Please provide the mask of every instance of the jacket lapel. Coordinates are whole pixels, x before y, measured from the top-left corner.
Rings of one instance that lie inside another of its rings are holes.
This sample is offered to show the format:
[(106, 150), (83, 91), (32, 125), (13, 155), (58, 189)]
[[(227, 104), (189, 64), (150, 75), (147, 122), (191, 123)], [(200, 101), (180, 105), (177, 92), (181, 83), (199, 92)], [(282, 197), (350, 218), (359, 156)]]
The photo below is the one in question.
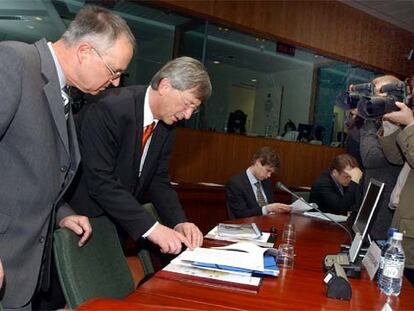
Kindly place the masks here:
[(66, 122), (60, 89), (59, 80), (57, 74), (56, 68), (54, 63), (53, 58), (48, 47), (45, 38), (35, 43), (36, 48), (38, 49), (41, 61), (41, 71), (43, 76), (45, 77), (46, 83), (43, 89), (54, 121), (61, 140), (64, 146), (67, 153), (69, 154), (69, 148)]
[(150, 172), (152, 167), (157, 163), (159, 155), (161, 154), (161, 149), (164, 144), (167, 134), (167, 130), (160, 120), (155, 128), (152, 136), (147, 154), (142, 171), (140, 179), (144, 181), (147, 180), (147, 176)]
[(255, 203), (258, 207), (258, 205), (257, 201), (256, 196), (251, 185), (248, 177), (246, 173), (245, 171), (243, 174), (243, 185), (247, 191), (246, 194), (247, 192), (252, 203)]

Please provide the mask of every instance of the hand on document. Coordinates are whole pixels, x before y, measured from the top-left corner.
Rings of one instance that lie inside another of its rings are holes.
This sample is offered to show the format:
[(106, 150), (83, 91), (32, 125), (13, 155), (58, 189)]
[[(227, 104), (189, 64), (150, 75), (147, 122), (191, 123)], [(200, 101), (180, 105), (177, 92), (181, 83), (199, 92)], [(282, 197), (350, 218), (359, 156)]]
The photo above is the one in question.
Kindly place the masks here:
[(280, 203), (273, 203), (266, 205), (266, 210), (269, 212), (267, 213), (290, 212), (291, 210), (291, 206), (286, 204)]
[(203, 234), (195, 224), (188, 222), (184, 222), (186, 223), (180, 223), (175, 226), (174, 230), (180, 233), (186, 237), (189, 241), (191, 245), (190, 249), (193, 249), (202, 245), (203, 241)]
[(182, 247), (182, 243), (186, 245), (187, 247), (191, 249), (191, 244), (188, 238), (179, 232), (171, 229), (161, 224), (157, 224), (153, 230), (148, 236), (147, 239), (153, 243), (159, 246), (162, 253), (177, 254), (181, 252)]

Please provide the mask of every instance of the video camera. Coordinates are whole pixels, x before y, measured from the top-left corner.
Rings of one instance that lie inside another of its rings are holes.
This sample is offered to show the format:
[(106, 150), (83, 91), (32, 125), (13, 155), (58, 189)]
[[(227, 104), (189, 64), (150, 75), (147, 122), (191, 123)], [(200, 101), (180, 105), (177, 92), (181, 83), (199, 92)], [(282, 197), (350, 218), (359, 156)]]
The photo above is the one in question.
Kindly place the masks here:
[(381, 117), (385, 114), (394, 111), (398, 111), (399, 109), (395, 104), (396, 101), (402, 102), (412, 109), (413, 105), (413, 98), (408, 85), (403, 82), (400, 81), (391, 83), (382, 86), (379, 92), (387, 95), (382, 96), (374, 94), (374, 86), (370, 83), (359, 84), (350, 86), (350, 91), (337, 97), (337, 105), (346, 110), (356, 108), (358, 111), (358, 115), (364, 119), (376, 119)]
[(360, 100), (366, 97), (371, 97), (374, 93), (374, 88), (372, 83), (362, 83), (364, 84), (350, 85), (349, 91), (344, 93), (337, 96), (336, 101), (336, 105), (345, 110), (357, 108), (357, 106)]

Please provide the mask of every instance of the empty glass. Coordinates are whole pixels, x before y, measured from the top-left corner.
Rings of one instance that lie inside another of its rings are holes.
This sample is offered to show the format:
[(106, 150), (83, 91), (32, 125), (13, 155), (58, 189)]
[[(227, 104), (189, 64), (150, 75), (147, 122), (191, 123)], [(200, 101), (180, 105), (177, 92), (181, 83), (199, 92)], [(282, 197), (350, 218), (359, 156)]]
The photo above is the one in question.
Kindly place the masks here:
[(292, 269), (294, 264), (294, 248), (292, 244), (281, 244), (280, 243), (278, 251), (279, 250), (277, 259), (277, 263), (280, 269)]
[(282, 243), (287, 244), (294, 244), (296, 240), (296, 231), (295, 226), (296, 225), (288, 223), (290, 224), (285, 224), (283, 231), (282, 239)]

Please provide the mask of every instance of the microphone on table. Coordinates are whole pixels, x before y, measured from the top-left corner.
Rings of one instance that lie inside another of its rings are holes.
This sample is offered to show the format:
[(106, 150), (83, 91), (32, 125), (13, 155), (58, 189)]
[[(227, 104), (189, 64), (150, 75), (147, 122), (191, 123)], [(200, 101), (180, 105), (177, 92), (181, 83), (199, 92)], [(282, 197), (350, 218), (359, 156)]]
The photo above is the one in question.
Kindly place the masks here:
[(276, 184), (276, 188), (280, 190), (284, 191), (290, 194), (297, 199), (300, 200), (313, 209), (317, 211), (322, 215), (328, 219), (332, 221), (342, 228), (342, 229), (346, 231), (350, 238), (351, 243), (353, 239), (352, 235), (348, 229), (344, 226), (338, 222), (336, 221), (325, 213), (321, 211), (316, 203), (308, 203), (304, 198), (299, 196), (295, 193), (290, 190), (281, 182), (277, 182)]

